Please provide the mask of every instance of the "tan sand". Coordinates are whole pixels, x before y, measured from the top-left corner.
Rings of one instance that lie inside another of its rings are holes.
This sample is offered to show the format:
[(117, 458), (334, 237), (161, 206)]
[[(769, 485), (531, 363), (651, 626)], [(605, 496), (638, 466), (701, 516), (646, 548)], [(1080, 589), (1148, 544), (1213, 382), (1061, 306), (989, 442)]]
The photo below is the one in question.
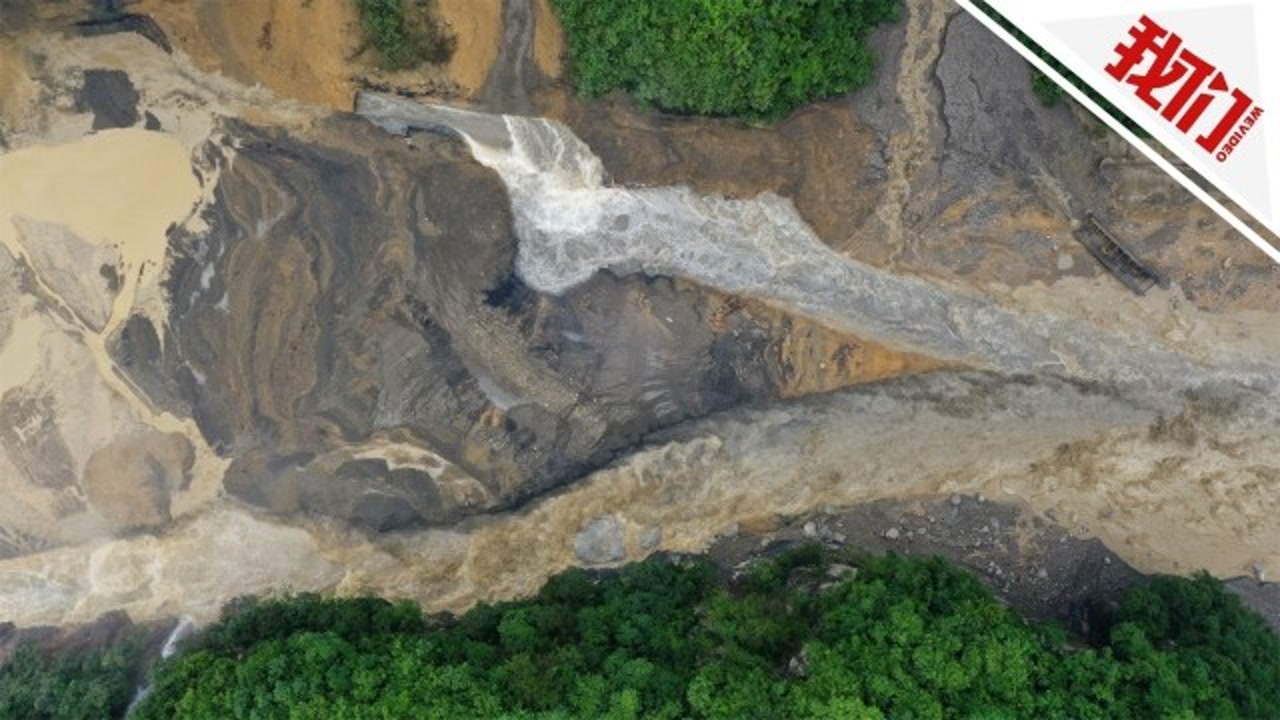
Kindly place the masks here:
[[(126, 402), (135, 417), (158, 431), (186, 435), (197, 451), (192, 484), (185, 504), (199, 504), (218, 494), (226, 462), (215, 455), (192, 420), (157, 411), (118, 371), (107, 350), (107, 341), (132, 312), (140, 290), (158, 286), (166, 266), (167, 228), (186, 219), (202, 196), (185, 147), (170, 135), (138, 129), (119, 129), (99, 132), (68, 144), (30, 147), (0, 156), (0, 243), (16, 258), (29, 258), (13, 220), (19, 218), (63, 225), (83, 240), (115, 247), (121, 256), (123, 282), (105, 327), (99, 332), (77, 320), (73, 328), (90, 352), (102, 381)], [(44, 363), (43, 344), (19, 321), (0, 354), (18, 370), (13, 377), (38, 372)], [(44, 295), (55, 301), (66, 318), (78, 318), (66, 301), (36, 273), (35, 279)], [(49, 358), (47, 383), (58, 383), (59, 359)], [(118, 421), (114, 416), (88, 419), (109, 426)], [(162, 326), (165, 317), (151, 317), (152, 322)]]
[(176, 46), (187, 52), (199, 68), (224, 74), (248, 84), (261, 84), (285, 97), (342, 110), (350, 110), (353, 95), (352, 60), (360, 41), (354, 3), (349, 0), (226, 0), (175, 3), (171, 0), (144, 0), (138, 10), (155, 18)]
[(170, 0), (142, 0), (138, 11), (151, 15), (160, 24), (176, 47), (187, 53), (201, 70), (220, 73), (247, 84), (260, 84), (284, 97), (339, 110), (350, 110), (357, 77), (363, 77), (415, 89), (450, 85), (465, 98), (478, 95), (498, 54), (502, 31), (502, 0), (436, 0), (439, 20), (456, 39), (456, 51), (445, 68), (429, 66), (388, 74), (377, 69), (374, 54), (364, 49), (354, 0), (198, 0), (189, 3)]
[(492, 66), (497, 58), (503, 30), (502, 0), (437, 0), (437, 11), (440, 20), (456, 38), (456, 49), (447, 66), (448, 77), (468, 96), (475, 96), (482, 88)]
[(0, 157), (0, 241), (12, 250), (18, 241), (11, 219), (17, 217), (64, 224), (84, 240), (118, 246), (128, 269), (153, 272), (163, 267), (166, 245), (165, 230), (171, 222), (184, 220), (200, 197), (200, 189), (183, 146), (165, 134), (136, 129), (117, 129), (95, 133), (75, 143), (19, 150)]
[(565, 50), (563, 30), (550, 4), (550, 0), (533, 0), (534, 10), (534, 24), (533, 57), (538, 68), (548, 79), (558, 79), (563, 71), (563, 59)]
[(24, 62), (16, 45), (4, 44), (0, 46), (0, 123), (26, 105), (34, 91), (34, 87), (27, 74)]
[(0, 337), (0, 398), (11, 388), (22, 386), (32, 378), (41, 363), (42, 352), (40, 338), (43, 326), (39, 319), (32, 316), (23, 316), (15, 322), (8, 337)]

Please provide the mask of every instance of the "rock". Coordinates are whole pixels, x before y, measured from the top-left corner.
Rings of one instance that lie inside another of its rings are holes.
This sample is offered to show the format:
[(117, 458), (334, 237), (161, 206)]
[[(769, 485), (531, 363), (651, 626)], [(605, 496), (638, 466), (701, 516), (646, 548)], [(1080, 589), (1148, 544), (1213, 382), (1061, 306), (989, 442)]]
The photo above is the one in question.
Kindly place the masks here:
[(574, 547), (577, 556), (584, 564), (593, 565), (615, 563), (625, 558), (623, 526), (615, 516), (609, 515), (595, 517), (585, 525), (575, 538)]
[[(110, 461), (143, 430), (129, 424), (129, 406), (110, 399), (97, 405), (120, 408), (121, 430), (59, 421), (44, 409), (43, 391), (26, 399), (9, 390), (5, 406), (59, 430), (29, 435), (0, 412), (0, 465), (33, 473), (32, 491), (75, 504), (76, 476), (65, 472), (102, 449), (93, 474), (83, 482), (89, 509), (125, 529), (169, 523), (169, 505), (193, 518), (206, 494), (283, 515), (282, 526), (336, 548), (349, 537), (327, 537), (330, 517), (373, 533), (436, 527), (426, 538), (452, 538), (447, 563), (422, 553), (403, 553), (376, 570), (333, 568), (332, 575), (436, 603), (452, 582), (482, 595), (515, 568), (526, 578), (558, 569), (570, 535), (577, 551), (603, 563), (623, 558), (647, 536), (606, 517), (600, 532), (575, 508), (620, 499), (599, 489), (605, 482), (578, 482), (564, 499), (538, 499), (558, 485), (584, 477), (600, 463), (619, 463), (624, 488), (633, 476), (657, 489), (639, 502), (685, 502), (688, 517), (716, 518), (728, 497), (744, 498), (742, 527), (749, 530), (746, 512), (812, 513), (811, 502), (848, 496), (816, 491), (807, 478), (844, 480), (850, 458), (876, 457), (862, 471), (868, 487), (898, 487), (908, 473), (919, 486), (947, 487), (956, 477), (988, 477), (985, 467), (1023, 467), (1057, 447), (1115, 435), (1121, 427), (1127, 445), (1101, 446), (1094, 454), (1130, 454), (1156, 462), (1136, 436), (1148, 412), (1181, 401), (1178, 392), (1163, 392), (1173, 363), (1133, 362), (1129, 351), (1147, 347), (1142, 337), (1117, 352), (1110, 340), (1129, 324), (1092, 331), (1083, 320), (1057, 326), (1073, 298), (1045, 307), (1032, 288), (1025, 299), (987, 301), (989, 293), (938, 291), (925, 260), (959, 269), (938, 279), (982, 288), (997, 280), (1020, 293), (1024, 277), (1015, 267), (1024, 262), (1043, 278), (1053, 276), (1059, 249), (1044, 234), (1070, 242), (1051, 218), (1057, 165), (1041, 158), (1079, 158), (1082, 175), (1092, 179), (1096, 165), (1081, 130), (1062, 107), (1051, 111), (1035, 104), (1016, 56), (965, 15), (946, 22), (936, 69), (923, 73), (920, 103), (886, 103), (882, 116), (911, 114), (912, 150), (923, 150), (919, 159), (897, 153), (896, 127), (875, 132), (845, 107), (799, 112), (782, 130), (750, 129), (741, 136), (760, 141), (709, 141), (726, 122), (667, 119), (681, 127), (670, 142), (659, 138), (668, 120), (615, 136), (610, 127), (587, 138), (617, 182), (606, 196), (616, 199), (634, 185), (688, 183), (713, 164), (748, 198), (772, 188), (795, 205), (823, 236), (845, 241), (882, 204), (875, 188), (890, 174), (909, 197), (885, 214), (909, 219), (908, 234), (956, 207), (974, 219), (934, 234), (950, 241), (945, 253), (913, 247), (899, 264), (879, 262), (877, 247), (896, 243), (860, 242), (879, 231), (873, 223), (856, 234), (860, 264), (823, 251), (799, 221), (700, 260), (676, 285), (661, 273), (667, 265), (615, 264), (562, 294), (539, 294), (514, 272), (517, 246), (522, 258), (547, 260), (513, 237), (511, 208), (529, 207), (468, 158), (466, 146), (436, 135), (413, 136), (414, 149), (346, 119), (318, 120), (307, 131), (280, 122), (249, 128), (228, 99), (214, 142), (192, 137), (186, 116), (156, 105), (167, 95), (201, 103), (200, 82), (189, 83), (194, 96), (149, 79), (158, 66), (150, 59), (125, 90), (123, 76), (99, 76), (85, 101), (95, 107), (94, 123), (135, 123), (143, 99), (198, 155), (219, 155), (225, 147), (236, 161), (200, 169), (208, 200), (198, 211), (209, 231), (190, 236), (179, 227), (164, 238), (168, 273), (164, 293), (149, 296), (146, 313), (131, 315), (109, 343), (110, 358), (97, 357), (65, 385), (78, 391), (112, 361), (155, 412), (136, 402), (143, 426), (164, 414), (192, 420), (220, 457), (196, 445), (200, 460), (228, 460), (235, 464), (221, 485), (215, 472), (221, 463), (202, 462), (207, 481), (181, 496), (186, 461), (174, 464), (168, 452), (130, 452), (142, 459), (118, 467)], [(861, 281), (830, 283), (826, 272), (788, 272), (787, 295), (770, 295), (780, 306), (866, 329), (903, 347), (938, 349), (941, 358), (975, 357), (992, 375), (945, 382), (933, 373), (777, 407), (774, 371), (783, 360), (760, 361), (761, 356), (810, 356), (797, 375), (839, 368), (817, 332), (779, 334), (732, 309), (763, 291), (725, 295), (697, 288), (749, 276), (764, 277), (770, 289), (802, 248), (804, 266)], [(27, 565), (11, 563), (0, 617), (14, 618), (11, 607), (101, 608), (130, 602), (148, 613), (292, 578), (263, 571), (258, 562), (205, 575), (157, 573), (151, 591), (168, 600), (134, 600), (98, 580), (97, 553), (91, 546), (66, 550), (38, 594), (24, 584)], [(78, 520), (86, 508), (51, 506), (46, 518), (28, 515), (6, 487), (4, 499), (20, 510), (4, 517), (0, 555), (41, 549), (61, 539), (56, 520)], [(118, 278), (95, 275), (106, 259), (64, 279), (63, 298), (92, 289), (95, 304), (69, 305), (97, 327), (109, 316), (120, 277), (135, 278), (123, 265)], [(554, 532), (560, 545), (544, 559), (488, 553), (495, 535), (517, 547)], [(1057, 353), (1074, 352), (1067, 368), (1098, 368), (1099, 388), (1058, 386)], [(626, 239), (651, 218), (619, 212), (588, 241)], [(1113, 502), (1148, 469), (1129, 462), (1089, 503)], [(636, 439), (703, 443), (718, 450), (682, 463), (682, 444), (631, 456)], [(0, 273), (0, 339), (8, 335), (6, 300), (28, 284)], [(39, 93), (42, 114), (68, 105), (57, 86), (75, 87), (77, 73)], [(1008, 209), (1032, 207), (1047, 213), (1013, 230), (998, 221)], [(1028, 185), (1025, 170), (1044, 171), (1045, 183), (1027, 198), (1004, 194), (1004, 185)], [(635, 173), (614, 172), (619, 157), (669, 175), (634, 184)], [(93, 54), (49, 41), (48, 63), (70, 55), (79, 69)], [(124, 541), (145, 548), (151, 542), (181, 555), (171, 530)], [(553, 530), (522, 513), (484, 514), (519, 506), (548, 511)], [(1012, 477), (1001, 493), (1053, 497)], [(59, 578), (80, 579), (89, 553), (95, 560), (92, 582), (75, 580), (63, 599)], [(8, 551), (5, 543), (26, 527), (50, 531)], [(337, 582), (324, 567), (297, 589), (326, 588)], [(886, 70), (877, 101), (897, 97), (898, 76)], [(1130, 392), (1133, 365), (1155, 372), (1147, 397), (1146, 379)], [(1152, 212), (1143, 214), (1201, 235), (1194, 223)], [(1093, 285), (1065, 283), (1051, 291), (1094, 295)], [(1009, 80), (979, 87), (975, 67)], [(1252, 548), (1231, 555), (1233, 569), (1260, 555)], [(828, 314), (809, 304), (821, 297), (841, 298)], [(117, 562), (127, 591), (138, 585), (126, 562)], [(711, 203), (732, 222), (745, 206)], [(915, 164), (938, 173), (936, 192), (930, 177), (910, 177)], [(925, 147), (913, 147), (939, 133), (936, 164)], [(73, 442), (80, 426), (93, 430), (92, 444)], [(80, 411), (70, 394), (47, 405)], [(145, 461), (146, 474), (111, 478)], [(1268, 283), (1244, 280), (1225, 289), (1246, 290)], [(1098, 272), (1085, 253), (1076, 272)], [(1166, 259), (1165, 241), (1144, 241)], [(721, 410), (734, 410), (698, 424), (688, 422)], [(927, 56), (902, 60), (933, 68)], [(1137, 548), (1158, 556), (1172, 546)], [(681, 194), (664, 191), (657, 197), (674, 203)], [(869, 155), (870, 177), (855, 161)], [(104, 87), (112, 105), (92, 97)], [(485, 563), (463, 563), (458, 557), (485, 557)], [(816, 523), (804, 524), (808, 537), (818, 536)], [(977, 247), (985, 236), (997, 255)], [(771, 202), (762, 207), (795, 218)], [(0, 381), (15, 377), (6, 362)], [(1019, 381), (1005, 388), (1002, 372)]]
[(648, 552), (654, 550), (660, 545), (662, 537), (662, 529), (658, 526), (649, 526), (642, 529), (639, 534), (637, 542), (639, 549), (644, 552)]
[(740, 532), (740, 525), (736, 521), (728, 525), (720, 532), (720, 536), (724, 538), (732, 538), (737, 537)]
[(884, 537), (890, 540), (895, 540), (899, 538), (900, 534), (900, 530), (896, 527), (891, 527), (884, 533)]
[(1041, 568), (1037, 573), (1037, 578), (1043, 580), (1047, 580), (1049, 576), (1047, 569)]
[(1244, 577), (1238, 577), (1225, 581), (1225, 586), (1229, 591), (1238, 596), (1243, 603), (1255, 612), (1275, 631), (1280, 632), (1280, 584), (1262, 582), (1255, 579)]
[(951, 505), (957, 507), (961, 504), (962, 498), (958, 495), (952, 495), (950, 499)]
[(791, 658), (788, 663), (787, 670), (787, 674), (792, 677), (805, 677), (807, 674), (807, 661), (805, 655), (802, 653)]
[(849, 565), (838, 563), (833, 563), (827, 567), (827, 575), (834, 578), (842, 578), (846, 576), (854, 577), (857, 573), (857, 569)]
[(1069, 271), (1074, 265), (1074, 260), (1073, 256), (1067, 253), (1059, 253), (1057, 260), (1057, 268), (1061, 271)]

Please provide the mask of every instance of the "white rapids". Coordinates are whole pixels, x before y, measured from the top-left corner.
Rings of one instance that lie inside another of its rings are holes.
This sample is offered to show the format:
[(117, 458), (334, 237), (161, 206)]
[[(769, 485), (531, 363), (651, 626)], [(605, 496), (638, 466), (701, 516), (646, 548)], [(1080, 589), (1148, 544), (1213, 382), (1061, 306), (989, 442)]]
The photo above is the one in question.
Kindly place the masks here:
[[(179, 620), (166, 639), (162, 647), (160, 655), (161, 660), (168, 659), (175, 655), (182, 640), (186, 639), (197, 629), (194, 619), (184, 614)], [(143, 683), (138, 689), (126, 710), (125, 717), (131, 716), (135, 709), (150, 694), (150, 684)]]
[(620, 274), (639, 272), (685, 278), (725, 292), (760, 298), (800, 314), (890, 345), (961, 363), (1008, 373), (1048, 373), (1116, 384), (1186, 388), (1214, 379), (1272, 385), (1276, 368), (1252, 362), (1217, 363), (1209, 342), (1196, 357), (1171, 350), (1156, 338), (1105, 330), (1071, 315), (1019, 312), (981, 294), (883, 271), (834, 252), (817, 237), (789, 200), (767, 192), (746, 200), (700, 194), (685, 186), (637, 188), (609, 186), (601, 160), (565, 124), (542, 118), (494, 115), (423, 104), (393, 96), (362, 92), (357, 99), (356, 112), (393, 134), (415, 128), (450, 133), (465, 139), (476, 160), (497, 172), (509, 191), (519, 245), (517, 271), (530, 288), (559, 295), (604, 269)]

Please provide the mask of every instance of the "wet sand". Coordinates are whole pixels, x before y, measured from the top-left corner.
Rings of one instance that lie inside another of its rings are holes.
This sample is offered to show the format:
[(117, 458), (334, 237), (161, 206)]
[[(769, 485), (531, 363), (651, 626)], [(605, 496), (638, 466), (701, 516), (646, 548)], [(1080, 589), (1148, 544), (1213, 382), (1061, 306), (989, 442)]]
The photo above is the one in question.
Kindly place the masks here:
[(20, 369), (12, 377), (38, 378), (40, 386), (58, 387), (71, 384), (65, 360), (50, 352), (43, 338), (51, 323), (78, 338), (91, 357), (101, 383), (126, 404), (132, 419), (118, 418), (111, 404), (76, 407), (80, 398), (63, 397), (70, 420), (63, 420), (62, 435), (70, 437), (92, 437), (76, 420), (99, 430), (136, 421), (164, 433), (178, 433), (189, 439), (196, 453), (192, 484), (176, 506), (202, 504), (218, 493), (226, 463), (208, 446), (193, 420), (160, 411), (122, 375), (107, 348), (109, 340), (131, 314), (142, 311), (158, 328), (168, 321), (158, 289), (166, 268), (167, 228), (186, 221), (203, 194), (184, 146), (171, 136), (136, 128), (101, 131), (69, 144), (30, 147), (0, 156), (0, 244), (16, 259), (29, 260), (28, 244), (42, 239), (23, 237), (14, 221), (36, 221), (63, 227), (84, 241), (116, 249), (121, 262), (115, 271), (122, 280), (104, 328), (96, 330), (80, 319), (58, 290), (33, 271), (39, 294), (53, 303), (54, 313), (24, 315), (0, 349), (6, 366)]

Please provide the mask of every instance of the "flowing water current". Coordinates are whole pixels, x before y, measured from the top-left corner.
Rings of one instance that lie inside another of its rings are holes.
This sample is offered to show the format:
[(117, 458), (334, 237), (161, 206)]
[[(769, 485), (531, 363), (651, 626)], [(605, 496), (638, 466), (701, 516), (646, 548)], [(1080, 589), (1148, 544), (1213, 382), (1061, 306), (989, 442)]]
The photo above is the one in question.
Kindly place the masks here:
[[(181, 642), (197, 630), (194, 619), (189, 616), (184, 615), (178, 621), (167, 637), (161, 649), (160, 660), (170, 659), (178, 650)], [(130, 716), (139, 704), (146, 698), (150, 691), (150, 685), (144, 682), (138, 689), (126, 710), (125, 717)]]
[(397, 135), (416, 128), (461, 136), (477, 160), (498, 173), (510, 192), (519, 245), (517, 272), (530, 287), (545, 293), (560, 294), (601, 270), (682, 277), (725, 292), (758, 297), (791, 311), (887, 344), (970, 366), (1017, 374), (1046, 373), (1117, 384), (1183, 388), (1214, 379), (1274, 384), (1274, 369), (1244, 362), (1213, 369), (1143, 338), (1107, 332), (1073, 317), (1017, 312), (986, 296), (874, 268), (834, 252), (819, 239), (788, 200), (767, 192), (746, 200), (700, 194), (685, 186), (638, 188), (609, 186), (601, 160), (563, 124), (543, 118), (492, 115), (418, 103), (393, 96), (361, 93), (356, 112)]

